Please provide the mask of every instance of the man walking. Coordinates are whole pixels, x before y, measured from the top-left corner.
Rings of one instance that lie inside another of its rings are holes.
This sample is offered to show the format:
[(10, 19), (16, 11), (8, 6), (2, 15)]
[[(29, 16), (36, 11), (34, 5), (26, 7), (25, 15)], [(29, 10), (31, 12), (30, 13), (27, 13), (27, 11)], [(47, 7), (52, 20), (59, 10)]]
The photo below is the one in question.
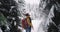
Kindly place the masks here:
[[(30, 16), (28, 13), (24, 15), (26, 16), (26, 17), (24, 21), (26, 21), (23, 23), (26, 23), (21, 26), (27, 31), (25, 32), (31, 32), (31, 26), (33, 28)], [(22, 22), (23, 22), (23, 21), (22, 20)], [(25, 26), (24, 27), (24, 25), (25, 25)]]

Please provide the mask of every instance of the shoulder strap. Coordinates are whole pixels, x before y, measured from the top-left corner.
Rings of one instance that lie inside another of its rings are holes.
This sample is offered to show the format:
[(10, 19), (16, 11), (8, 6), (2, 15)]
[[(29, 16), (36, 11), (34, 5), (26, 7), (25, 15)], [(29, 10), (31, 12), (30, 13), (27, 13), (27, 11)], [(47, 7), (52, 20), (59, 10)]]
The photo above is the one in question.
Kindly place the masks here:
[(31, 18), (29, 16), (30, 22), (31, 24)]

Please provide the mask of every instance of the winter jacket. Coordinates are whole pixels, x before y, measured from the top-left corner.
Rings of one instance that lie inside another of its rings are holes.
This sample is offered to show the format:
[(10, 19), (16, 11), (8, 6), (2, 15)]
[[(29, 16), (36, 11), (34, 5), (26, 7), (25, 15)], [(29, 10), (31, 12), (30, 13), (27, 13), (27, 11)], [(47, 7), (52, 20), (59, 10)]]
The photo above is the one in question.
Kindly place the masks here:
[(28, 23), (28, 25), (32, 27), (32, 24), (31, 19), (32, 18), (28, 17), (26, 19)]
[(30, 26), (31, 28), (32, 25), (30, 16), (29, 18), (22, 19), (22, 26), (24, 29)]

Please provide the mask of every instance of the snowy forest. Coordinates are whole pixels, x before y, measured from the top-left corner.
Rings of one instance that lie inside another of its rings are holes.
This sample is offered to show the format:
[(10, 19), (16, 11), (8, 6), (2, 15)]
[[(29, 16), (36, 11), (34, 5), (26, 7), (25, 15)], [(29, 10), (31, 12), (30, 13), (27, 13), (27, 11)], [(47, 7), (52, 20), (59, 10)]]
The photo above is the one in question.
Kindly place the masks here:
[(26, 17), (24, 15), (25, 13), (29, 13), (32, 20), (31, 19), (32, 23), (34, 29), (31, 29), (31, 32), (60, 32), (60, 21), (59, 23), (60, 19), (60, 0), (0, 0), (0, 32), (25, 32), (25, 28), (23, 31), (22, 29), (22, 25), (21, 21), (22, 23), (22, 18)]

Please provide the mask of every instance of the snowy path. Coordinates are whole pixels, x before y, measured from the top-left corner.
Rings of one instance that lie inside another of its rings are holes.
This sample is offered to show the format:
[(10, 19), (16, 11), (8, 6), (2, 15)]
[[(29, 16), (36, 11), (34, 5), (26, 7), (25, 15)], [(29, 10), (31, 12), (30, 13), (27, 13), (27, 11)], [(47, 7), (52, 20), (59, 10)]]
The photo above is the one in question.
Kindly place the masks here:
[(38, 30), (39, 25), (41, 22), (41, 20), (32, 20), (32, 22), (34, 29), (31, 30), (31, 32), (37, 32)]
[[(41, 24), (43, 20), (42, 18), (40, 19), (32, 20), (32, 25), (33, 23), (34, 31), (32, 28), (31, 32), (45, 32), (43, 30), (43, 26), (42, 28)], [(37, 30), (40, 29), (40, 31)]]

